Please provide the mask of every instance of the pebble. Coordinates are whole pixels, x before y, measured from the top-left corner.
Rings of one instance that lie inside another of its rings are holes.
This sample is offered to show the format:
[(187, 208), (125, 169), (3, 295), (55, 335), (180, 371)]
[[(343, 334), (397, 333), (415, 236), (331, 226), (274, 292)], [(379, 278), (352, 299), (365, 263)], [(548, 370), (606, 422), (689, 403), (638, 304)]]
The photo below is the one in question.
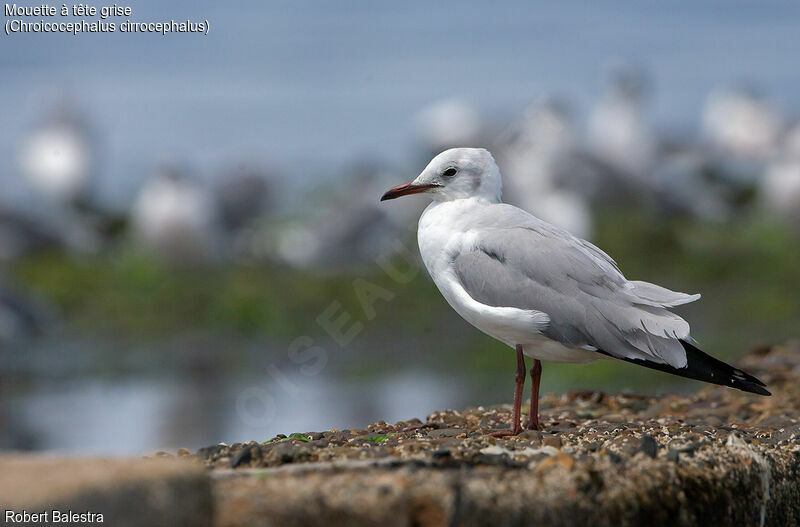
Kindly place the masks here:
[(525, 440), (532, 440), (541, 441), (543, 436), (542, 432), (535, 430), (527, 430), (518, 435), (519, 438)]
[(455, 437), (464, 433), (464, 430), (459, 428), (446, 428), (442, 429), (432, 430), (427, 432), (427, 436), (433, 438), (438, 438)]
[(649, 457), (651, 458), (655, 458), (657, 454), (658, 446), (656, 439), (652, 436), (647, 434), (642, 436), (640, 445), (639, 450)]
[(555, 448), (561, 448), (562, 444), (562, 438), (556, 435), (544, 435), (542, 438), (542, 444), (545, 446), (549, 446)]
[(230, 468), (235, 468), (239, 466), (244, 464), (248, 464), (252, 458), (252, 449), (248, 448), (249, 449), (240, 450), (235, 456), (231, 458), (230, 463)]

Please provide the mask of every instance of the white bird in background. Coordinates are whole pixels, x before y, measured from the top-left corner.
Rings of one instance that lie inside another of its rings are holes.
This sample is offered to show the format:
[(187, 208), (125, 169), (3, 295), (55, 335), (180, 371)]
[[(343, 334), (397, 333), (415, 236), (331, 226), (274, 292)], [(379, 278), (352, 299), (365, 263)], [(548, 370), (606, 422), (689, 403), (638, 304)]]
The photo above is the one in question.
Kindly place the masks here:
[(702, 114), (701, 121), (703, 137), (708, 141), (711, 147), (723, 154), (742, 160), (763, 160), (775, 152), (783, 124), (779, 113), (764, 99), (752, 92), (741, 88), (735, 89), (716, 89), (708, 96)]
[(66, 106), (61, 106), (42, 126), (34, 131), (23, 143), (19, 160), (21, 172), (36, 188), (60, 202), (68, 203), (84, 197), (90, 184), (94, 161), (94, 154), (90, 137), (86, 125), (73, 110)]
[(133, 205), (132, 218), (134, 233), (138, 240), (150, 249), (171, 260), (189, 262), (213, 259), (217, 254), (219, 239), (219, 222), (213, 198), (207, 188), (178, 169), (170, 168), (162, 171), (146, 182)]
[(612, 73), (609, 87), (589, 117), (588, 128), (588, 139), (589, 147), (596, 156), (615, 170), (621, 172), (624, 177), (642, 180), (648, 176), (656, 151), (656, 143), (645, 113), (645, 105), (647, 93), (647, 81), (643, 72), (633, 67), (616, 68)]
[(546, 100), (534, 104), (525, 111), (517, 133), (502, 149), (501, 159), (507, 178), (507, 183), (513, 197), (513, 204), (555, 225), (583, 237), (590, 237), (592, 230), (592, 216), (588, 202), (581, 194), (566, 187), (563, 180), (567, 170), (580, 169), (569, 165), (577, 147), (574, 126), (563, 103), (555, 100)]
[(483, 130), (483, 126), (481, 116), (475, 107), (465, 100), (457, 97), (452, 97), (437, 101), (421, 109), (415, 116), (416, 127), (426, 151), (437, 152), (458, 145), (479, 143)]
[(769, 214), (784, 220), (786, 224), (800, 232), (800, 124), (796, 124), (785, 137), (780, 155), (767, 166), (763, 177), (760, 183), (760, 200), (765, 211)]
[(419, 219), (418, 240), (422, 259), (437, 287), (454, 310), (473, 326), (515, 349), (517, 360), (512, 428), (496, 435), (517, 435), (521, 430), (522, 391), (526, 375), (524, 355), (535, 359), (530, 374), (533, 382), (528, 428), (538, 429), (538, 394), (542, 359), (557, 362), (588, 362), (603, 358), (615, 358), (678, 375), (769, 396), (761, 381), (708, 355), (691, 345), (688, 323), (668, 309), (697, 300), (699, 296), (675, 292), (647, 282), (626, 280), (614, 261), (597, 247), (510, 205), (501, 203), (501, 175), (492, 155), (485, 149), (455, 148), (437, 155), (416, 179), (388, 190), (381, 201), (424, 192), (433, 201)]

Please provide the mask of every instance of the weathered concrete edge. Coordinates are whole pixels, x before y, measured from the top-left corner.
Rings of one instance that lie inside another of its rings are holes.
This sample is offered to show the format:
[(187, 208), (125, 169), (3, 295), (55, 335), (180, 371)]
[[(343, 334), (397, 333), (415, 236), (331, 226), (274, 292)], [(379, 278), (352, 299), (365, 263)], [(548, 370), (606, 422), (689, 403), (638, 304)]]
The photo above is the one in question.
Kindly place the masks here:
[(564, 526), (584, 523), (603, 526), (648, 525), (692, 525), (711, 522), (721, 525), (800, 525), (800, 450), (788, 451), (754, 448), (732, 435), (727, 444), (701, 450), (690, 463), (653, 459), (640, 455), (622, 466), (607, 462), (578, 463), (572, 470), (553, 463), (543, 470), (489, 467), (450, 469), (418, 467), (413, 464), (391, 468), (371, 461), (343, 463), (311, 463), (292, 468), (284, 467), (220, 472), (213, 477), (217, 525), (338, 525), (369, 524), (400, 525), (480, 525), (515, 524)]
[(149, 459), (61, 457), (50, 455), (24, 454), (2, 454), (0, 458), (0, 506), (3, 512), (2, 525), (11, 524), (5, 521), (5, 511), (36, 513), (49, 512), (48, 521), (35, 523), (39, 525), (64, 524), (54, 520), (52, 511), (103, 514), (103, 523), (122, 527), (143, 525), (160, 526), (186, 525), (199, 526), (212, 525), (213, 513), (211, 482), (206, 469), (200, 463), (175, 459)]

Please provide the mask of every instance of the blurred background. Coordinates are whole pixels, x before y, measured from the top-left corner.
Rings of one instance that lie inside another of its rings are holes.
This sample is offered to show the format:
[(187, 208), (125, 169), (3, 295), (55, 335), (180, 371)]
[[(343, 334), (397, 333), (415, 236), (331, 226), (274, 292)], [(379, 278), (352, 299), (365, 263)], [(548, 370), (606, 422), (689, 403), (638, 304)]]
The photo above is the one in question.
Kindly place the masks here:
[[(629, 1), (519, 4), (505, 11), (487, 8), (485, 2), (319, 3), (245, 1), (236, 3), (139, 1), (132, 5), (134, 21), (209, 20), (208, 34), (16, 34), (0, 37), (0, 96), (4, 102), (0, 130), (0, 361), (0, 449), (127, 454), (272, 438), (275, 434), (361, 427), (376, 420), (420, 418), (437, 409), (510, 402), (514, 364), (512, 352), (467, 325), (446, 304), (419, 263), (414, 229), (425, 198), (378, 203), (382, 191), (416, 176), (433, 154), (453, 145), (491, 148), (504, 174), (505, 199), (596, 243), (615, 258), (628, 278), (652, 281), (676, 290), (703, 294), (703, 300), (680, 309), (704, 350), (731, 361), (750, 349), (800, 335), (800, 68), (800, 5), (794, 2), (722, 2), (651, 4)], [(589, 365), (544, 365), (543, 390), (596, 389), (653, 392), (697, 390), (700, 384), (624, 364), (603, 361)]]

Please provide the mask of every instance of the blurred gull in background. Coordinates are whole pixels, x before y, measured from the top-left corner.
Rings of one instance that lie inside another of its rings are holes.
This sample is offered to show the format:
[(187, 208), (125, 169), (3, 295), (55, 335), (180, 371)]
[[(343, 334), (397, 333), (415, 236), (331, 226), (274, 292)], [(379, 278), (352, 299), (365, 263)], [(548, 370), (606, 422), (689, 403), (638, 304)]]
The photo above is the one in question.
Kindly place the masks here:
[(656, 142), (645, 113), (648, 90), (648, 81), (644, 71), (632, 65), (615, 66), (611, 71), (609, 83), (606, 91), (590, 114), (588, 124), (588, 147), (598, 158), (616, 172), (618, 177), (630, 184), (639, 185), (649, 176), (656, 151)]
[[(581, 177), (583, 170), (576, 162), (576, 132), (565, 103), (555, 99), (546, 99), (533, 104), (524, 111), (521, 121), (514, 129), (509, 139), (501, 144), (499, 158), (507, 179), (511, 203), (551, 223), (583, 237), (590, 237), (592, 230), (592, 217), (588, 201), (574, 189), (573, 185), (580, 187), (591, 182)], [(578, 183), (579, 178), (585, 180)]]
[(739, 87), (727, 89), (717, 88), (708, 97), (701, 115), (703, 136), (714, 150), (724, 155), (743, 160), (753, 159), (762, 160), (775, 153), (782, 127), (782, 120), (780, 115), (772, 105), (762, 97), (758, 96), (754, 90)]
[(144, 184), (133, 206), (131, 213), (135, 238), (148, 249), (171, 261), (185, 263), (199, 262), (212, 260), (219, 256), (220, 228), (218, 216), (212, 194), (202, 182), (198, 181), (183, 169), (174, 166), (163, 168)]
[(483, 123), (480, 113), (473, 105), (463, 99), (455, 97), (450, 97), (435, 102), (421, 109), (415, 117), (417, 131), (422, 143), (425, 155), (438, 152), (459, 145), (477, 145), (481, 143), (484, 134)]
[[(723, 214), (695, 214), (702, 219), (727, 219), (734, 213), (750, 210), (756, 194), (764, 194), (762, 179), (768, 171), (767, 164), (779, 171), (784, 170), (775, 164), (778, 157), (781, 164), (786, 158), (781, 152), (780, 142), (784, 127), (784, 117), (773, 104), (751, 87), (738, 86), (730, 88), (718, 88), (712, 91), (706, 99), (700, 118), (700, 141), (692, 148), (704, 157), (703, 166), (691, 182), (690, 194), (694, 196), (689, 203), (695, 205), (713, 199), (717, 199), (717, 211)], [(714, 207), (705, 207), (705, 212), (714, 211)]]
[(97, 153), (89, 125), (80, 109), (63, 99), (23, 139), (18, 151), (18, 165), (20, 181), (28, 184), (15, 188), (17, 195), (12, 198), (12, 189), (0, 196), (0, 261), (14, 259), (37, 251), (49, 249), (66, 250), (70, 252), (90, 252), (99, 249), (101, 240), (93, 220), (84, 214), (92, 198)]
[(21, 148), (19, 161), (21, 172), (33, 186), (60, 203), (73, 203), (87, 198), (96, 161), (88, 126), (76, 109), (63, 101), (45, 120), (43, 124), (35, 129), (25, 140)]
[(800, 234), (800, 124), (796, 124), (786, 135), (780, 152), (767, 167), (759, 189), (761, 204), (765, 212), (782, 220)]

